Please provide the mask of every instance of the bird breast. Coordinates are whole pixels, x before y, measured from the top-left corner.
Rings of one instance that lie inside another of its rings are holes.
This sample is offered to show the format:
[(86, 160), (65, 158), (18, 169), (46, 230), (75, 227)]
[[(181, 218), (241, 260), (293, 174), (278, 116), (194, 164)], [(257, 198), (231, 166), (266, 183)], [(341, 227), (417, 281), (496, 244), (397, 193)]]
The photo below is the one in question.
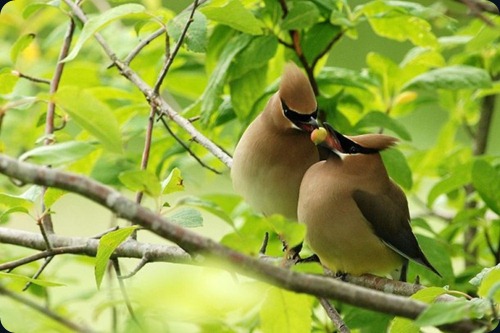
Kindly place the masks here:
[(309, 134), (291, 128), (286, 131), (279, 131), (275, 130), (259, 116), (247, 129), (235, 149), (231, 174), (235, 191), (239, 194), (253, 207), (266, 215), (281, 214), (290, 219), (297, 220), (297, 204), (300, 185), (303, 176), (307, 169), (319, 160), (318, 151), (309, 138)]

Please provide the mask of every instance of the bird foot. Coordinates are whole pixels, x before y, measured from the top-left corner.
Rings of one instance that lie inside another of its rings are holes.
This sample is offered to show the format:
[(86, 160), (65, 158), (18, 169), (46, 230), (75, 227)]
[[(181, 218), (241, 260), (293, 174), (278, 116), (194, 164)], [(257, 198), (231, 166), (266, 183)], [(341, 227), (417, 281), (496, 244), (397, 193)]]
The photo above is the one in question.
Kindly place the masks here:
[(315, 254), (312, 255), (306, 258), (303, 258), (303, 259), (299, 257), (299, 260), (298, 258), (297, 263), (301, 263), (320, 262), (319, 257)]

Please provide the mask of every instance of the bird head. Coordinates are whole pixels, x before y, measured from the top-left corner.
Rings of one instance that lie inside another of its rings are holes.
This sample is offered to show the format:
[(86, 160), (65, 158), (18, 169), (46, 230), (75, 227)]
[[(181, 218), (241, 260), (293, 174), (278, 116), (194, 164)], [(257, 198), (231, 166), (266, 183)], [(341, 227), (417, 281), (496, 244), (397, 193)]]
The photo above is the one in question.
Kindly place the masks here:
[[(330, 150), (338, 154), (374, 154), (392, 145), (396, 142), (396, 139), (385, 135), (379, 135), (381, 134), (360, 136), (356, 137), (357, 141), (361, 138), (361, 142), (358, 143), (343, 135), (334, 129), (331, 125), (324, 121), (323, 126), (315, 129), (311, 132), (311, 139), (314, 143)], [(373, 144), (370, 144), (370, 140), (364, 139), (369, 137), (374, 139), (378, 138), (383, 140), (373, 140)], [(386, 138), (391, 138), (386, 140), (384, 140)]]
[(295, 64), (289, 63), (285, 68), (281, 81), (278, 95), (280, 102), (280, 108), (285, 119), (292, 124), (291, 126), (310, 133), (319, 127), (317, 120), (317, 105), (315, 96), (309, 80)]

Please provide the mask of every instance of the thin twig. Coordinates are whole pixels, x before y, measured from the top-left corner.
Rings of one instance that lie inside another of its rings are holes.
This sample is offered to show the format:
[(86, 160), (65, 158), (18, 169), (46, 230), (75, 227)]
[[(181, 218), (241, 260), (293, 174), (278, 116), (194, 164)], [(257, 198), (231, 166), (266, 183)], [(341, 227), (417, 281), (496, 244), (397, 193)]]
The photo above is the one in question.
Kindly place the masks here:
[(319, 297), (319, 301), (329, 318), (330, 318), (337, 329), (337, 332), (342, 333), (350, 333), (350, 329), (348, 328), (338, 312), (330, 303), (327, 299)]
[(67, 327), (75, 332), (80, 332), (91, 333), (95, 331), (85, 326), (80, 325), (73, 322), (49, 309), (38, 304), (27, 298), (12, 292), (0, 285), (0, 294), (10, 298), (21, 304), (25, 305), (34, 310), (42, 314)]
[[(156, 112), (155, 107), (151, 106), (146, 130), (144, 147), (141, 160), (141, 165), (140, 167), (142, 171), (147, 169), (152, 141), (155, 114)], [(143, 194), (142, 190), (136, 193), (136, 203), (140, 204), (142, 200)]]
[[(52, 232), (53, 234), (52, 223), (51, 219), (46, 219), (45, 216), (51, 214), (45, 214), (39, 219), (38, 224), (40, 231), (45, 243), (46, 249), (51, 252), (52, 246), (50, 240), (48, 236), (49, 231), (45, 229), (49, 229), (51, 234)], [(36, 273), (32, 277), (32, 279), (37, 279), (43, 272), (52, 260), (54, 256), (46, 257), (44, 262), (39, 268)], [(32, 285), (32, 281), (28, 281), (25, 285), (22, 290), (25, 291)], [(44, 224), (48, 222), (48, 224)]]
[[(194, 0), (193, 5), (188, 18), (179, 38), (176, 43), (171, 53), (167, 51), (168, 57), (161, 70), (157, 80), (153, 88), (154, 93), (158, 94), (161, 86), (168, 72), (168, 71), (182, 44), (188, 31), (189, 27), (193, 21), (194, 14), (197, 8), (198, 4), (198, 0)], [(169, 38), (167, 33), (166, 45), (169, 50)]]
[(123, 279), (128, 279), (136, 275), (144, 266), (150, 262), (147, 253), (146, 253), (139, 263), (129, 274), (125, 275), (122, 275), (118, 278)]
[(17, 70), (12, 70), (12, 74), (21, 78), (26, 79), (33, 82), (45, 84), (50, 85), (51, 83), (51, 81), (47, 79), (38, 78), (24, 74), (20, 72)]
[[(75, 21), (70, 16), (69, 23), (59, 55), (54, 74), (50, 83), (49, 92), (51, 96), (57, 92), (65, 65), (66, 64), (60, 60), (64, 59), (68, 55), (75, 29)], [(55, 103), (53, 99), (48, 102), (47, 109), (45, 127), (45, 136), (44, 145), (51, 145), (54, 141), (53, 132), (54, 134)], [(54, 226), (52, 220), (52, 215), (48, 212), (43, 214), (40, 226), (42, 233), (47, 233), (51, 234), (54, 233)], [(42, 212), (46, 210), (45, 204), (42, 201)], [(44, 186), (42, 193), (45, 194), (47, 188)], [(47, 239), (48, 248), (50, 248), (47, 236), (43, 236)]]
[(133, 308), (126, 288), (125, 283), (121, 277), (121, 271), (120, 266), (117, 259), (112, 259), (111, 262), (116, 274), (120, 288), (122, 296), (123, 296), (127, 309), (131, 317), (134, 321), (136, 324), (140, 326), (140, 324), (136, 316)]
[(328, 53), (335, 44), (336, 43), (344, 36), (345, 30), (344, 30), (342, 31), (341, 31), (333, 38), (332, 39), (324, 49), (316, 56), (312, 62), (311, 67), (312, 68), (314, 69), (316, 66), (319, 60)]
[[(58, 57), (58, 61), (56, 67), (55, 72), (51, 81), (50, 82), (50, 86), (49, 93), (52, 95), (57, 92), (62, 76), (64, 68), (66, 63), (61, 61), (68, 55), (69, 51), (72, 41), (74, 33), (75, 27), (75, 23), (73, 19), (74, 18), (70, 18), (69, 25), (65, 35), (63, 44)], [(51, 99), (48, 104), (47, 111), (45, 127), (45, 133), (47, 137), (45, 141), (46, 145), (53, 143), (50, 138), (54, 131), (55, 102)]]
[(208, 169), (213, 172), (217, 174), (221, 174), (221, 172), (204, 163), (189, 147), (189, 146), (184, 143), (172, 130), (163, 116), (160, 116), (159, 120), (161, 121), (165, 128), (169, 133), (186, 151), (203, 167)]
[(119, 229), (119, 226), (116, 225), (116, 226), (109, 228), (109, 229), (99, 233), (91, 237), (93, 239), (99, 239), (108, 234)]
[(126, 57), (123, 62), (127, 66), (129, 66), (131, 62), (140, 52), (146, 46), (155, 39), (160, 36), (167, 31), (165, 26), (163, 26), (142, 40)]
[[(45, 259), (45, 260), (42, 265), (41, 265), (37, 271), (32, 277), (33, 280), (36, 280), (42, 274), (46, 267), (48, 267), (48, 266), (54, 257), (55, 256), (50, 256), (46, 258)], [(28, 281), (23, 288), (22, 291), (26, 291), (33, 283), (32, 281)]]

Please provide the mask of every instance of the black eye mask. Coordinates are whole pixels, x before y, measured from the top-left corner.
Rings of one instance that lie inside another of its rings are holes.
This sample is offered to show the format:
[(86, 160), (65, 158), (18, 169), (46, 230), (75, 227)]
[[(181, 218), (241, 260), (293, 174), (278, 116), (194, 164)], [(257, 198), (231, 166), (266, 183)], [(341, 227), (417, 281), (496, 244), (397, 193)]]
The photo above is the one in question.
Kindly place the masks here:
[(299, 124), (297, 123), (310, 123), (311, 119), (312, 118), (316, 119), (317, 117), (318, 111), (316, 110), (313, 112), (309, 114), (302, 114), (292, 110), (286, 104), (282, 99), (281, 101), (282, 107), (284, 115), (293, 123), (297, 125)]
[(337, 131), (329, 124), (324, 121), (323, 125), (328, 131), (334, 135), (340, 145), (342, 149), (341, 153), (350, 154), (372, 154), (377, 153), (380, 151), (379, 149), (369, 148), (362, 146), (346, 137)]

